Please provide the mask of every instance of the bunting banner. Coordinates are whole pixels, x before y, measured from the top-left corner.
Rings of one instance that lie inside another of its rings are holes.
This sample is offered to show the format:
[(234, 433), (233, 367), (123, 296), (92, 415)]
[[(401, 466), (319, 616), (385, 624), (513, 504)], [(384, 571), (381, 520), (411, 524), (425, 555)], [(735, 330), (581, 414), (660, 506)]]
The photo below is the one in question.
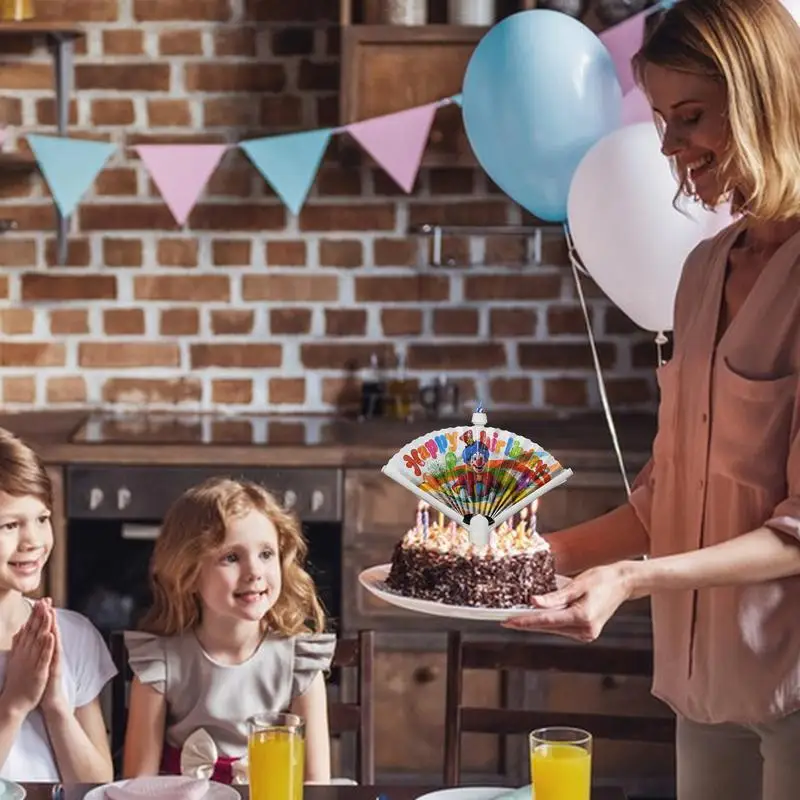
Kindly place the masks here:
[(27, 140), (53, 196), (54, 201), (64, 217), (69, 217), (80, 200), (116, 149), (116, 144), (56, 136), (28, 135)]
[(134, 148), (157, 187), (178, 224), (183, 226), (211, 176), (229, 146), (224, 144), (166, 144), (164, 145), (139, 145)]
[(296, 215), (301, 210), (316, 175), (334, 129), (320, 129), (251, 140), (240, 143), (241, 148), (284, 203)]
[(623, 127), (639, 123), (653, 120), (653, 113), (649, 102), (645, 94), (639, 87), (635, 87), (623, 97), (622, 104), (622, 123)]
[(633, 57), (642, 45), (645, 27), (645, 12), (640, 12), (599, 34), (600, 39), (608, 49), (614, 63), (622, 90), (623, 96), (627, 94), (634, 89), (635, 83), (631, 61)]
[(434, 117), (440, 103), (432, 103), (347, 125), (345, 129), (406, 193), (411, 192), (417, 175)]

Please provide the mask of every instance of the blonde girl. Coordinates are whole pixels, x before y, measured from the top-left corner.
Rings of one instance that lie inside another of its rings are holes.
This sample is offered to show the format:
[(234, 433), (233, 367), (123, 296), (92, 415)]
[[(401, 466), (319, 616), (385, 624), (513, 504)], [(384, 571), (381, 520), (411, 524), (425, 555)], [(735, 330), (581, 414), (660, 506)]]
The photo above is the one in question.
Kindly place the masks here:
[[(237, 783), (246, 781), (247, 718), (256, 714), (289, 710), (305, 719), (306, 732), (305, 779), (324, 783), (331, 778), (325, 678), (335, 647), (335, 636), (323, 632), (326, 621), (311, 578), (303, 568), (307, 547), (296, 519), (283, 510), (267, 490), (250, 482), (217, 477), (187, 491), (169, 510), (154, 549), (150, 568), (153, 602), (138, 631), (125, 634), (133, 676), (124, 751), (124, 774), (129, 777), (159, 774), (213, 775), (214, 780)], [(198, 765), (197, 752), (206, 753), (207, 764)]]

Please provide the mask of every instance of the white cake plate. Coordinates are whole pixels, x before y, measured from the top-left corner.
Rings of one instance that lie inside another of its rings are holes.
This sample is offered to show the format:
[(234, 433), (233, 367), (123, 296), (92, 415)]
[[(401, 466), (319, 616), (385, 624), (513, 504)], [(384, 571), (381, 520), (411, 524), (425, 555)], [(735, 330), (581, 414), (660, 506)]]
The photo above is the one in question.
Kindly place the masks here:
[[(533, 607), (492, 608), (455, 605), (409, 597), (388, 589), (385, 584), (390, 568), (390, 564), (382, 564), (363, 570), (359, 576), (359, 581), (364, 588), (375, 596), (399, 608), (423, 614), (468, 620), (501, 622), (512, 617), (544, 610)], [(569, 582), (568, 578), (556, 575), (557, 588), (561, 588)]]

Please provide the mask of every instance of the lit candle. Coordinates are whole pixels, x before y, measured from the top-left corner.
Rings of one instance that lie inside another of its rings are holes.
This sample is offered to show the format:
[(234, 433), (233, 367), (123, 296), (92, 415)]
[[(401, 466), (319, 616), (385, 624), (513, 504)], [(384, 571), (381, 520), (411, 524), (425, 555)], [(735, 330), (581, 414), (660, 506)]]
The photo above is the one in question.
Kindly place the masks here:
[(422, 512), (422, 519), (423, 535), (424, 539), (427, 539), (429, 532), (429, 511), (427, 507), (425, 507)]
[(416, 518), (416, 525), (417, 529), (422, 529), (422, 510), (424, 503), (420, 500), (418, 504)]

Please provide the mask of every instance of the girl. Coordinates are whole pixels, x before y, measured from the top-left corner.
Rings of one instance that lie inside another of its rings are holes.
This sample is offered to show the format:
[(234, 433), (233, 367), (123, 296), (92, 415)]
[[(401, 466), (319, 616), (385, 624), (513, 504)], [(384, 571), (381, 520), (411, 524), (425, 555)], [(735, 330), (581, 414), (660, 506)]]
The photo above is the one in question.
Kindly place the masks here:
[(82, 616), (69, 610), (54, 610), (48, 599), (33, 602), (24, 595), (36, 591), (53, 545), (51, 484), (43, 465), (33, 451), (7, 431), (0, 429), (0, 681), (0, 777), (15, 781), (40, 782), (107, 782), (113, 778), (112, 761), (98, 696), (103, 687), (116, 672), (109, 653), (98, 631)]
[(140, 632), (127, 632), (126, 639), (133, 676), (124, 754), (124, 774), (131, 777), (164, 773), (209, 777), (222, 782), (246, 783), (247, 718), (259, 713), (290, 710), (306, 720), (305, 779), (324, 783), (330, 779), (329, 737), (324, 672), (329, 667), (335, 646), (334, 635), (322, 633), (325, 619), (311, 579), (302, 566), (307, 549), (295, 517), (283, 511), (267, 491), (251, 482), (217, 478), (187, 491), (168, 512), (153, 551), (151, 575), (154, 603), (142, 623)]

